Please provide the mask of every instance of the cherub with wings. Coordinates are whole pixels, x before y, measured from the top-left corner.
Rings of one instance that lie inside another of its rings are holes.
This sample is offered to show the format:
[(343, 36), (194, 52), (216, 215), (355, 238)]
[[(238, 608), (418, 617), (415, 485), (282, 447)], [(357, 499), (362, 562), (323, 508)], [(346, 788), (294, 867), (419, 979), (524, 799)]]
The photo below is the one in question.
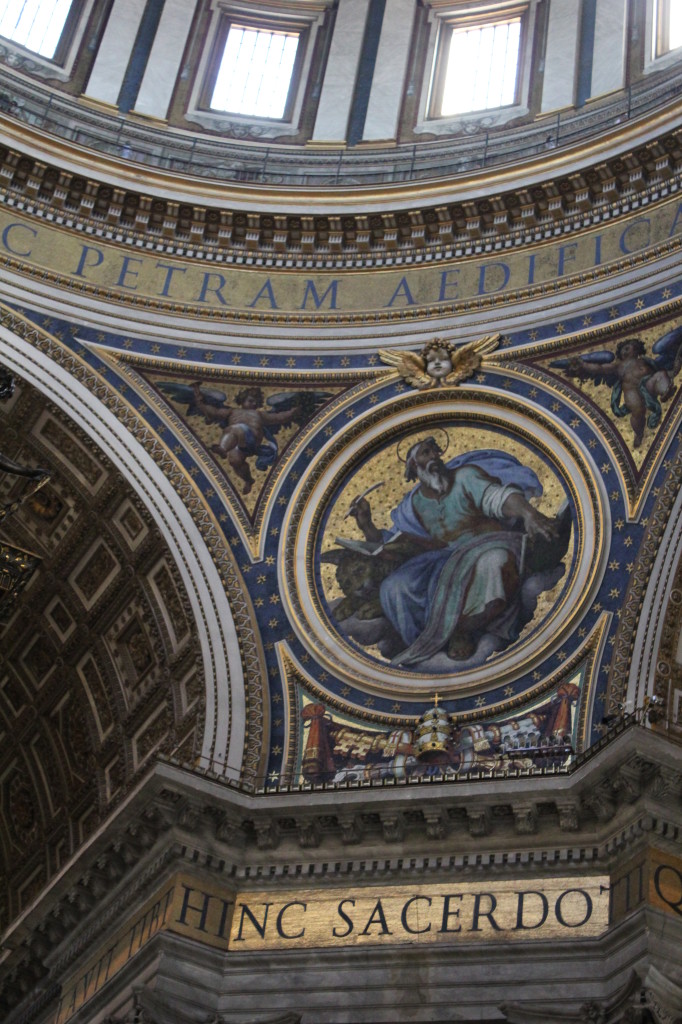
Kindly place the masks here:
[[(223, 429), (219, 441), (211, 446), (211, 451), (228, 462), (243, 483), (243, 494), (251, 492), (254, 481), (248, 459), (255, 457), (257, 470), (265, 470), (275, 463), (278, 453), (278, 445), (274, 436), (281, 427), (294, 421), (300, 424), (306, 422), (330, 395), (326, 392), (312, 391), (284, 392), (272, 395), (265, 399), (262, 389), (257, 386), (246, 386), (235, 395), (233, 406), (227, 405), (227, 397), (225, 393), (196, 381), (190, 385), (177, 382), (160, 382), (159, 387), (176, 402), (187, 402), (187, 415), (202, 415), (207, 423), (216, 423)], [(269, 408), (263, 409), (265, 403)]]
[(427, 343), (419, 354), (395, 349), (379, 350), (379, 355), (383, 362), (396, 368), (405, 381), (418, 389), (457, 384), (469, 377), (481, 366), (482, 356), (494, 350), (499, 344), (500, 334), (492, 334), (460, 347), (452, 342), (436, 338)]
[(669, 399), (675, 391), (674, 379), (682, 366), (682, 326), (678, 326), (654, 342), (651, 356), (646, 355), (646, 347), (640, 338), (628, 338), (618, 343), (615, 353), (606, 350), (554, 360), (549, 365), (563, 370), (569, 375), (581, 380), (593, 380), (595, 384), (611, 386), (611, 409), (615, 416), (622, 417), (629, 415), (634, 437), (634, 447), (639, 448), (643, 441), (646, 425), (653, 429), (659, 424), (662, 414), (661, 403)]

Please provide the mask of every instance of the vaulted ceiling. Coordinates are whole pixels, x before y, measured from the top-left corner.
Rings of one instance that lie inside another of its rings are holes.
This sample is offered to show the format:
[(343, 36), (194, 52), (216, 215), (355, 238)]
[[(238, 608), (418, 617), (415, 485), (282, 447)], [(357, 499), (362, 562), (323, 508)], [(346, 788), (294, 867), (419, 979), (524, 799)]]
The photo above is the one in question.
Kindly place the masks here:
[(36, 555), (34, 570), (23, 590), (0, 603), (0, 928), (22, 910), (138, 779), (153, 755), (174, 755), (192, 761), (197, 723), (202, 720), (204, 686), (191, 614), (174, 559), (159, 529), (130, 485), (81, 428), (32, 386), (18, 378), (12, 398), (0, 403), (0, 452), (21, 465), (47, 468), (50, 480), (36, 492), (25, 477), (6, 475), (0, 479), (0, 503), (20, 503), (0, 524), (1, 551), (16, 550)]

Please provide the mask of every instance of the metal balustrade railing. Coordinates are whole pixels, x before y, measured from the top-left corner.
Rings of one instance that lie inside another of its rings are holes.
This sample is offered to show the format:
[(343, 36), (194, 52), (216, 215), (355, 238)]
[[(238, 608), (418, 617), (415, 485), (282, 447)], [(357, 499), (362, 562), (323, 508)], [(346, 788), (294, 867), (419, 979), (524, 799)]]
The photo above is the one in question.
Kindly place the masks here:
[[(625, 732), (636, 726), (647, 726), (651, 712), (648, 705), (629, 713), (622, 713), (605, 723), (605, 730), (601, 738), (582, 752), (574, 753), (563, 742), (538, 748), (539, 759), (551, 760), (554, 750), (562, 756), (554, 763), (538, 764), (535, 758), (529, 758), (533, 763), (522, 768), (509, 761), (516, 753), (521, 759), (526, 751), (520, 749), (501, 752), (494, 757), (495, 764), (487, 763), (450, 771), (400, 777), (390, 776), (373, 778), (313, 781), (301, 779), (287, 781), (271, 778), (246, 779), (223, 773), (216, 762), (212, 768), (202, 766), (198, 755), (190, 769), (223, 785), (251, 794), (265, 795), (333, 790), (380, 789), (395, 789), (422, 785), (439, 786), (457, 784), (572, 775)], [(190, 767), (173, 757), (158, 756), (157, 761), (185, 769)]]
[(493, 167), (520, 163), (553, 151), (595, 138), (623, 123), (645, 119), (647, 114), (679, 104), (682, 70), (676, 68), (649, 76), (617, 93), (578, 108), (565, 109), (521, 125), (497, 128), (462, 122), (454, 134), (418, 143), (398, 144), (391, 148), (354, 147), (311, 151), (305, 147), (246, 141), (143, 123), (93, 109), (74, 98), (18, 76), (3, 67), (3, 82), (0, 88), (0, 113), (32, 126), (49, 135), (119, 159), (176, 173), (220, 181), (318, 188), (418, 181), (463, 175)]

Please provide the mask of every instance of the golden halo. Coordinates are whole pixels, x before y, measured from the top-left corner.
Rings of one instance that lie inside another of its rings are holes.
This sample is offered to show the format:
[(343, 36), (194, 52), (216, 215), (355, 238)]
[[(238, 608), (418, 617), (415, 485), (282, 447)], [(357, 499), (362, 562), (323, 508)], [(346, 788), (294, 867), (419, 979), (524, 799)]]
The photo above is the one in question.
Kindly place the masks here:
[[(401, 463), (405, 464), (407, 459), (407, 454), (414, 445), (421, 443), (429, 438), (433, 438), (438, 443), (443, 455), (445, 455), (450, 445), (450, 439), (446, 430), (441, 427), (435, 427), (420, 435), (413, 434), (402, 438), (398, 443), (396, 450), (397, 457)], [(438, 441), (438, 433), (444, 439), (444, 443)]]

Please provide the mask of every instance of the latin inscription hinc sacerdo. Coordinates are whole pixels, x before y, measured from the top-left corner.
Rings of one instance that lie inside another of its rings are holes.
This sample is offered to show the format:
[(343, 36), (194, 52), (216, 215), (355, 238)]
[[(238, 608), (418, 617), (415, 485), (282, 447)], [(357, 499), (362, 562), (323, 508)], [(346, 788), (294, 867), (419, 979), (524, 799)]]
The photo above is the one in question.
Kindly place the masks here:
[(502, 942), (578, 935), (596, 937), (609, 926), (609, 877), (535, 879), (532, 884), (508, 881), (478, 885), (470, 884), (405, 887), (247, 892), (233, 894), (184, 876), (176, 878), (150, 903), (63, 990), (54, 1024), (64, 1024), (142, 949), (160, 931), (171, 931), (224, 950), (228, 955), (288, 948), (440, 943)]
[(614, 877), (580, 875), (411, 886), (317, 888), (229, 892), (226, 888), (183, 874), (174, 877), (64, 986), (54, 1024), (65, 1024), (162, 930), (180, 934), (233, 955), (285, 949), (439, 944), (512, 943), (540, 940), (556, 942), (599, 937), (613, 924), (646, 902), (676, 916), (682, 916), (682, 863), (651, 850)]

